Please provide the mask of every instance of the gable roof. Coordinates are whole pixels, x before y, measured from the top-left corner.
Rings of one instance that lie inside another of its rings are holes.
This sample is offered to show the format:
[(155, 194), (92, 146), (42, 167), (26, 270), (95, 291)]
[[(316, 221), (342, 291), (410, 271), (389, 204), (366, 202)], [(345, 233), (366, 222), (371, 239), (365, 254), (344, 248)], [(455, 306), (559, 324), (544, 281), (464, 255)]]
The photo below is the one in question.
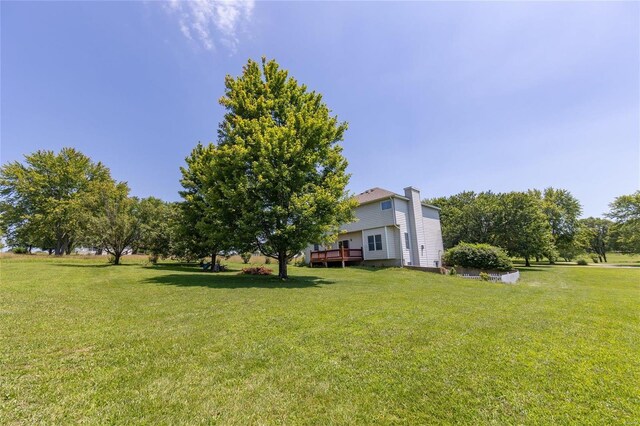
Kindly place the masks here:
[(404, 199), (407, 198), (391, 191), (382, 188), (376, 187), (367, 190), (355, 196), (355, 200), (356, 199), (360, 205), (371, 202), (390, 198), (391, 197), (396, 197)]
[[(392, 197), (398, 198), (404, 200), (410, 200), (404, 196), (382, 188), (374, 187), (363, 192), (353, 197), (357, 200), (359, 205), (382, 200), (388, 199)], [(441, 210), (439, 207), (422, 202), (421, 201), (421, 205), (432, 209)]]

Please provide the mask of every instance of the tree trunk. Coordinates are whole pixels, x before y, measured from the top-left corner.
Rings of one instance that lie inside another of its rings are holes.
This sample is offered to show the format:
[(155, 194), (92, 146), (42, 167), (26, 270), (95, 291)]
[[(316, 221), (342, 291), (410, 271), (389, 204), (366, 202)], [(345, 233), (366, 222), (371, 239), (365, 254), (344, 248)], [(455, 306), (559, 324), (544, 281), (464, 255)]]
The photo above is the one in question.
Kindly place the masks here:
[(56, 243), (55, 250), (54, 248), (54, 253), (56, 256), (60, 256), (62, 255), (64, 251), (63, 252), (64, 247), (63, 246), (63, 242), (60, 240), (59, 239)]
[(529, 258), (528, 256), (525, 256), (525, 265), (526, 267), (530, 267), (530, 263)]
[(607, 263), (606, 253), (604, 250), (602, 253), (603, 258), (605, 263)]
[(209, 271), (212, 272), (217, 272), (216, 265), (217, 252), (212, 252), (211, 255), (211, 263)]
[(51, 248), (47, 249), (48, 251), (48, 255), (51, 255), (53, 253), (53, 249)]
[(284, 253), (279, 253), (278, 256), (278, 265), (279, 271), (278, 275), (280, 279), (288, 279), (287, 265), (287, 261), (286, 254)]
[(114, 265), (119, 265), (120, 263), (121, 252), (116, 252), (114, 255)]
[[(536, 261), (536, 262), (540, 262), (540, 258), (537, 256), (535, 257)], [(527, 266), (529, 266), (528, 264)]]

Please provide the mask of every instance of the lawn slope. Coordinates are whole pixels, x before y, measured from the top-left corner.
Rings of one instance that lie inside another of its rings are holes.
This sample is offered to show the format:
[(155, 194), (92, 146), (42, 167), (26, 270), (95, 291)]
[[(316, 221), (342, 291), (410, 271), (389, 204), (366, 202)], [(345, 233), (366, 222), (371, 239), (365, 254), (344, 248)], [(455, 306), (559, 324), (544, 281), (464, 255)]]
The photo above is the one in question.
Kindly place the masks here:
[(567, 423), (590, 424), (632, 423), (640, 418), (640, 269), (535, 266), (524, 271), (519, 285), (490, 284), (400, 269), (291, 268), (292, 279), (284, 284), (272, 277), (244, 277), (233, 271), (217, 275), (174, 264), (151, 266), (133, 263), (107, 267), (102, 261), (25, 257), (1, 258), (0, 309), (0, 423), (161, 423), (277, 423), (296, 424), (341, 423)]

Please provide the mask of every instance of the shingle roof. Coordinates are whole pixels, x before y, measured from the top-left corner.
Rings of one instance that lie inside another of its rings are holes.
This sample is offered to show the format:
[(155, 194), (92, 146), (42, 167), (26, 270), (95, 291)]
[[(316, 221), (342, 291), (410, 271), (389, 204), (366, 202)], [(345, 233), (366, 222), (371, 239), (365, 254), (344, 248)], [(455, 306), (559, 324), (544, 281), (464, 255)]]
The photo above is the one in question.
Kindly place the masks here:
[(375, 188), (369, 189), (355, 196), (355, 198), (359, 204), (363, 204), (383, 199), (387, 199), (393, 196), (397, 197), (406, 198), (389, 190), (376, 187)]

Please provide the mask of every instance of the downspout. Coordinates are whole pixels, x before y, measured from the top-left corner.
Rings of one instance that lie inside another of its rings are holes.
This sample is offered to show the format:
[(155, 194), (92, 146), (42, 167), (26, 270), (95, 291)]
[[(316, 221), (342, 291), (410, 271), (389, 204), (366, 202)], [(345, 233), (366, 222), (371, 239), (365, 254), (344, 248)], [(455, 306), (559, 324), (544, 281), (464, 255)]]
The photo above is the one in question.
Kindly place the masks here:
[(400, 253), (401, 263), (401, 267), (404, 267), (404, 262), (402, 242), (402, 233), (400, 227), (397, 223), (396, 216), (395, 201), (394, 197), (390, 197), (391, 203), (392, 201), (393, 219), (393, 223), (394, 227), (398, 229), (399, 232), (400, 242), (398, 249)]

